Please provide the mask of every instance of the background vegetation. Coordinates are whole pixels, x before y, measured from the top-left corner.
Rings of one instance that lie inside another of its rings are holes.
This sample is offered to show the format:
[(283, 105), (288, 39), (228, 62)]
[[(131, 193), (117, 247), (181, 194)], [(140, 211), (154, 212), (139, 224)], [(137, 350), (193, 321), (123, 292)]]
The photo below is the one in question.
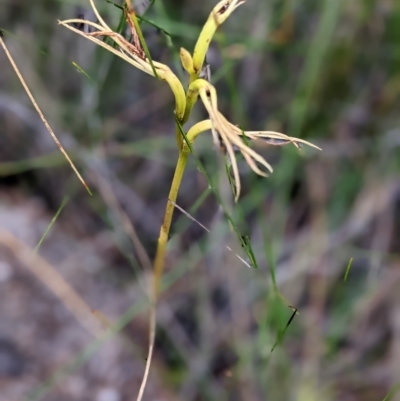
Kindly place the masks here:
[[(255, 145), (275, 169), (269, 179), (258, 177), (241, 162), (242, 197), (232, 216), (243, 234), (249, 236), (259, 269), (249, 269), (227, 250), (226, 245), (244, 255), (192, 157), (177, 202), (210, 230), (210, 234), (176, 210), (169, 244), (165, 285), (159, 306), (156, 349), (145, 400), (313, 400), (370, 401), (394, 399), (400, 378), (400, 127), (400, 2), (393, 0), (301, 0), (246, 1), (218, 31), (208, 57), (222, 112), (234, 123), (249, 129), (269, 129), (306, 139), (323, 148), (323, 152)], [(0, 23), (8, 47), (49, 122), (90, 185), (94, 196), (89, 196), (73, 174), (34, 111), (4, 52), (0, 51), (0, 383), (0, 400), (77, 400), (122, 401), (135, 398), (143, 372), (148, 341), (148, 313), (144, 281), (147, 276), (138, 263), (129, 234), (130, 221), (151, 258), (153, 255), (177, 154), (174, 131), (173, 99), (167, 85), (141, 73), (112, 55), (57, 25), (57, 20), (82, 16), (93, 19), (88, 2), (73, 0), (0, 0)], [(197, 35), (216, 1), (156, 0), (145, 16), (172, 35), (172, 40), (148, 23), (141, 24), (153, 58), (171, 66), (179, 76), (184, 76), (179, 60), (180, 45), (192, 51)], [(210, 175), (220, 171), (210, 133), (204, 133), (194, 147)], [(96, 1), (105, 18), (117, 27), (120, 11), (110, 3)], [(114, 329), (106, 339), (100, 337), (95, 316)], [(193, 117), (199, 120), (207, 115), (199, 103)], [(300, 312), (285, 329), (292, 312), (288, 304)], [(222, 189), (228, 182), (221, 171)]]

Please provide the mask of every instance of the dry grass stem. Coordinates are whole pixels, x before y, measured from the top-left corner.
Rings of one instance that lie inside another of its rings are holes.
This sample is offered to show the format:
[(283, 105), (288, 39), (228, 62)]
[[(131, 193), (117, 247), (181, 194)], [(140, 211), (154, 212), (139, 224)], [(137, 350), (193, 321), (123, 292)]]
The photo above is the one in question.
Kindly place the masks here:
[(13, 68), (21, 82), (26, 92), (34, 107), (39, 115), (47, 130), (50, 134), (52, 138), (61, 152), (69, 163), (71, 167), (90, 195), (91, 192), (88, 186), (80, 174), (72, 161), (66, 152), (55, 134), (47, 121), (29, 89), (18, 68), (7, 48), (1, 36), (0, 37), (0, 42)]
[(44, 283), (72, 314), (85, 329), (97, 338), (101, 338), (104, 333), (102, 325), (95, 317), (91, 308), (86, 302), (45, 259), (38, 255), (35, 251), (5, 230), (0, 230), (0, 243), (4, 245), (12, 251), (17, 259), (27, 267), (38, 279)]

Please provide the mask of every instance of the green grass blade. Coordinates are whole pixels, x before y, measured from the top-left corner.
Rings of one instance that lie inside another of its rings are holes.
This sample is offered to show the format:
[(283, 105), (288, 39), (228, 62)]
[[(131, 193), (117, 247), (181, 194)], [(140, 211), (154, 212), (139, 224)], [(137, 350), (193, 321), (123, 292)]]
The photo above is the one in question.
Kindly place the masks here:
[(42, 243), (50, 231), (56, 220), (61, 212), (68, 202), (69, 201), (69, 197), (67, 196), (65, 196), (59, 208), (48, 226), (45, 231), (34, 250), (35, 253), (37, 253)]
[(344, 278), (344, 280), (342, 281), (346, 282), (353, 260), (353, 257), (351, 257), (347, 266)]

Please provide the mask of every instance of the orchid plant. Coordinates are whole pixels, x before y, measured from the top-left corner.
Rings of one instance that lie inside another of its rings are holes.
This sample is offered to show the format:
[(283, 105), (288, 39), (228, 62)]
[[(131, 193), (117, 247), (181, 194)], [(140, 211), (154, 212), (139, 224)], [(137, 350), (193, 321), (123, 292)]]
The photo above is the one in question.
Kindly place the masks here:
[[(176, 138), (179, 154), (160, 231), (155, 258), (153, 264), (154, 273), (152, 290), (152, 299), (154, 310), (159, 292), (160, 282), (164, 267), (166, 247), (176, 200), (192, 145), (201, 133), (211, 131), (214, 143), (222, 144), (229, 157), (233, 173), (235, 192), (235, 202), (239, 199), (241, 188), (240, 177), (235, 153), (238, 150), (252, 170), (258, 175), (265, 176), (273, 170), (269, 163), (259, 154), (249, 146), (249, 140), (261, 139), (272, 145), (281, 145), (292, 144), (298, 148), (303, 144), (320, 149), (306, 141), (273, 131), (244, 131), (228, 121), (218, 109), (218, 100), (216, 88), (205, 79), (200, 77), (210, 43), (217, 29), (240, 5), (244, 4), (246, 0), (221, 0), (212, 10), (199, 36), (192, 54), (182, 47), (180, 51), (180, 56), (183, 67), (189, 75), (189, 83), (187, 89), (167, 65), (152, 60), (146, 45), (130, 0), (126, 0), (124, 7), (125, 16), (132, 33), (132, 40), (129, 41), (109, 27), (98, 12), (93, 0), (89, 0), (98, 22), (94, 22), (82, 19), (71, 19), (58, 22), (63, 26), (104, 48), (140, 70), (160, 80), (168, 82), (175, 99)], [(181, 129), (188, 120), (194, 105), (199, 98), (202, 102), (209, 115), (208, 119), (198, 122), (188, 129), (185, 135)], [(150, 331), (150, 347), (146, 365), (145, 376), (137, 399), (141, 399), (149, 369), (154, 341), (155, 323), (155, 313), (154, 311)], [(92, 28), (90, 32), (83, 32), (75, 27), (85, 23)], [(116, 46), (112, 46), (101, 39), (105, 37), (112, 39)]]

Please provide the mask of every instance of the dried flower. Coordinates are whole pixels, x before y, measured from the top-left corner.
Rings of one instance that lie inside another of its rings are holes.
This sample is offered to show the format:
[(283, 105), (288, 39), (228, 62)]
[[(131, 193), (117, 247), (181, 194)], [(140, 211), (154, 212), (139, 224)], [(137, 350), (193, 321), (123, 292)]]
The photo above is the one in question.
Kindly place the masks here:
[(298, 148), (303, 144), (319, 149), (318, 147), (304, 140), (287, 136), (287, 135), (271, 131), (244, 131), (231, 123), (219, 112), (217, 102), (217, 95), (215, 87), (205, 80), (198, 79), (189, 86), (188, 97), (188, 104), (192, 104), (199, 95), (208, 112), (210, 119), (202, 122), (202, 125), (196, 125), (194, 130), (188, 132), (188, 139), (192, 142), (199, 133), (199, 129), (207, 130), (211, 129), (215, 143), (219, 144), (221, 140), (231, 160), (236, 189), (235, 200), (237, 201), (239, 197), (241, 188), (239, 173), (234, 149), (235, 147), (240, 151), (247, 163), (254, 172), (262, 176), (267, 176), (267, 173), (259, 168), (258, 164), (264, 166), (266, 170), (272, 172), (273, 170), (269, 163), (260, 155), (248, 146), (243, 137), (253, 140), (256, 139), (262, 139), (271, 145), (280, 146), (288, 144), (292, 144)]

